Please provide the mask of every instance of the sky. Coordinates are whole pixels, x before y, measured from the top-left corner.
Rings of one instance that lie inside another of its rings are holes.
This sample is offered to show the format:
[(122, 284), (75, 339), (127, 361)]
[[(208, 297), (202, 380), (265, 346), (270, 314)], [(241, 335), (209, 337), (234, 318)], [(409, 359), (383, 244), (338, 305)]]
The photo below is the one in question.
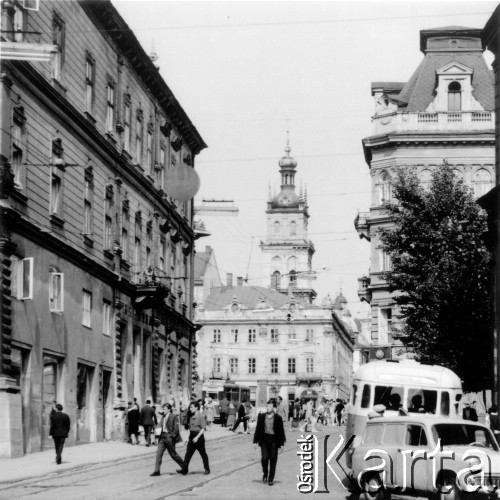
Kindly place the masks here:
[[(368, 211), (370, 204), (370, 173), (363, 154), (362, 139), (371, 135), (371, 119), (374, 109), (371, 87), (373, 81), (408, 81), (424, 56), (419, 49), (419, 30), (455, 25), (483, 29), (498, 2), (464, 1), (401, 1), (395, 2), (363, 1), (221, 1), (111, 0), (147, 53), (155, 50), (160, 73), (209, 147), (196, 156), (195, 165), (202, 182), (194, 204), (201, 205), (203, 199), (233, 200), (239, 211), (236, 216), (200, 213), (194, 218), (204, 222), (211, 236), (199, 239), (195, 245), (198, 253), (208, 246), (213, 248), (223, 283), (227, 273), (247, 278), (248, 285), (270, 285), (269, 277), (262, 275), (259, 243), (266, 238), (266, 210), (270, 184), (272, 193), (278, 193), (280, 181), (278, 161), (284, 154), (288, 130), (292, 157), (298, 161), (295, 179), (297, 193), (301, 184), (307, 190), (309, 210), (309, 238), (317, 249), (311, 262), (318, 279), (313, 282), (318, 304), (328, 293), (333, 298), (341, 291), (346, 296), (351, 314), (365, 316), (370, 308), (357, 298), (358, 278), (369, 273), (369, 242), (360, 239), (353, 225), (358, 211)], [(486, 51), (486, 59), (490, 65), (494, 57)]]

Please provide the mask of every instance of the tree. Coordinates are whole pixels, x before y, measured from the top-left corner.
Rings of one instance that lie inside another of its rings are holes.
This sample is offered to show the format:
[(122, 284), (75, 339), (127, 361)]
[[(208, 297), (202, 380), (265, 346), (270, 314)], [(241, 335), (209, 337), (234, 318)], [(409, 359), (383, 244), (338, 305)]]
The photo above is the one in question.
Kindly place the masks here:
[(482, 239), (487, 230), (485, 218), (467, 186), (453, 172), (444, 161), (442, 167), (435, 169), (429, 188), (422, 187), (415, 172), (398, 170), (393, 181), (393, 190), (395, 201), (386, 205), (395, 226), (381, 230), (382, 249), (391, 257), (391, 269), (384, 274), (391, 292), (398, 292), (395, 300), (400, 306), (402, 317), (402, 341), (416, 356), (419, 361), (446, 366), (458, 374), (463, 381), (465, 390), (476, 391), (491, 388), (492, 372), (492, 338), (491, 329), (492, 307), (490, 298), (489, 271), (490, 255)]

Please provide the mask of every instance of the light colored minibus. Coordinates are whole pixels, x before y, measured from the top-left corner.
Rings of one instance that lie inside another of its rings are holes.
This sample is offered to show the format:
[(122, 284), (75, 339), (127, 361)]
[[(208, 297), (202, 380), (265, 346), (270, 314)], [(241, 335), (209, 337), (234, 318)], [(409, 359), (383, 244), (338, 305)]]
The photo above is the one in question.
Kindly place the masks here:
[[(371, 362), (361, 366), (354, 375), (346, 428), (346, 443), (353, 435), (360, 436), (364, 430), (369, 413), (373, 411), (375, 405), (385, 405), (385, 416), (416, 412), (423, 414), (462, 418), (460, 402), (463, 394), (461, 380), (452, 370), (441, 366), (422, 364), (413, 360), (385, 360)], [(347, 464), (350, 468), (350, 453), (347, 453)]]

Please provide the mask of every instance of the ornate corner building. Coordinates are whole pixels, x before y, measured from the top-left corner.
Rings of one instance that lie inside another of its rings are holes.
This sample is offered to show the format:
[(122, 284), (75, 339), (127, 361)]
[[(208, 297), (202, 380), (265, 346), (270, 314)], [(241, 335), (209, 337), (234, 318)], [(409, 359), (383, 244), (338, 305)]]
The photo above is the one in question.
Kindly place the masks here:
[(481, 40), (481, 29), (450, 27), (420, 31), (420, 50), (424, 53), (424, 58), (408, 82), (374, 82), (372, 87), (375, 109), (372, 119), (373, 135), (362, 140), (365, 158), (371, 173), (371, 203), (369, 211), (358, 213), (354, 223), (359, 236), (367, 240), (371, 245), (370, 268), (367, 274), (359, 278), (358, 296), (372, 306), (372, 345), (370, 357), (374, 359), (389, 359), (407, 356), (401, 341), (399, 312), (393, 299), (395, 293), (390, 293), (383, 273), (390, 269), (390, 259), (382, 250), (379, 238), (379, 229), (390, 227), (391, 221), (384, 207), (384, 202), (392, 200), (391, 177), (394, 168), (414, 168), (422, 184), (429, 183), (433, 170), (439, 168), (445, 159), (472, 190), (477, 198), (489, 191), (494, 184), (495, 140), (495, 114), (493, 76), (483, 56), (484, 46)]
[(55, 400), (62, 404), (73, 422), (68, 442), (72, 445), (123, 437), (122, 409), (135, 397), (141, 406), (148, 398), (156, 402), (189, 397), (196, 327), (193, 321), (193, 267), (195, 231), (193, 224), (193, 202), (174, 200), (166, 180), (174, 169), (193, 169), (195, 157), (206, 146), (197, 130), (160, 75), (152, 57), (148, 56), (110, 1), (90, 2), (82, 1), (64, 2), (43, 0), (38, 11), (25, 10), (21, 1), (2, 1), (2, 45), (27, 48), (31, 42), (52, 44), (52, 58), (41, 61), (19, 50), (14, 57), (1, 61), (0, 235), (1, 313), (0, 361), (0, 456), (14, 457), (48, 448), (49, 415)]

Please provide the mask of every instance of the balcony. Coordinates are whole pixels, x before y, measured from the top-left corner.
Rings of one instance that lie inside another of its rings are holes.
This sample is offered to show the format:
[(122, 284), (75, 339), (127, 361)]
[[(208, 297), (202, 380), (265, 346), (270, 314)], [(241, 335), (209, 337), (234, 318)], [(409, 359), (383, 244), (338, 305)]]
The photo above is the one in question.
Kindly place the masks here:
[(385, 134), (391, 132), (407, 132), (411, 131), (430, 132), (459, 132), (482, 131), (493, 130), (495, 127), (495, 117), (493, 112), (479, 111), (465, 111), (461, 112), (436, 112), (432, 113), (422, 112), (415, 113), (409, 112), (396, 112), (388, 114), (372, 117), (373, 135)]
[(358, 278), (358, 296), (360, 300), (369, 303), (371, 302), (372, 294), (371, 290), (369, 288), (371, 282), (370, 277), (366, 276), (361, 276), (363, 277)]
[(133, 280), (136, 286), (136, 290), (135, 303), (145, 308), (151, 307), (154, 303), (161, 303), (171, 293), (170, 278), (160, 278), (157, 269), (153, 269), (150, 265), (150, 267), (141, 271), (136, 271), (134, 274)]
[(370, 241), (369, 230), (370, 212), (358, 212), (358, 213), (354, 221), (355, 228), (359, 235), (360, 239), (364, 238), (368, 241)]

